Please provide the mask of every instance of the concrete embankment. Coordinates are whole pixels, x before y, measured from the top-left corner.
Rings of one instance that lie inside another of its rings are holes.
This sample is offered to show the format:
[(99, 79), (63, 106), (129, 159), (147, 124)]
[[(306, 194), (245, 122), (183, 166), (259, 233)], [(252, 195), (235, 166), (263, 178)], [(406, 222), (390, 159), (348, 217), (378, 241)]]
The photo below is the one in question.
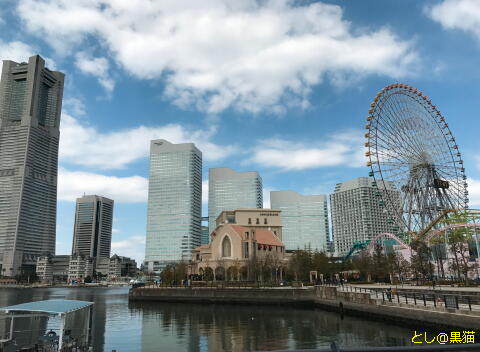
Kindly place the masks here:
[(449, 309), (443, 307), (419, 306), (389, 302), (374, 298), (369, 293), (359, 292), (347, 292), (339, 290), (335, 287), (317, 286), (313, 288), (138, 288), (129, 290), (129, 301), (149, 301), (207, 303), (267, 304), (312, 306), (335, 310), (341, 313), (346, 313), (410, 324), (414, 326), (432, 326), (438, 328), (460, 328), (464, 330), (471, 330), (480, 331), (480, 312)]

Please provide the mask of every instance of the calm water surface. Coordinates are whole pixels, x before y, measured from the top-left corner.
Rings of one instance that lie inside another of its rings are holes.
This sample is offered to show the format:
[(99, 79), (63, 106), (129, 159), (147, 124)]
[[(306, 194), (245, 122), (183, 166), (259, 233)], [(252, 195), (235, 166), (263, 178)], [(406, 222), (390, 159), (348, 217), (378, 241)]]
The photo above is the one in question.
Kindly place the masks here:
[[(0, 307), (37, 300), (54, 299), (75, 299), (95, 302), (94, 309), (94, 326), (93, 337), (94, 351), (103, 352), (110, 352), (114, 349), (119, 352), (136, 351), (148, 352), (152, 351), (227, 351), (305, 349), (326, 347), (333, 341), (342, 346), (380, 346), (409, 344), (413, 329), (347, 316), (342, 319), (339, 314), (315, 309), (304, 309), (276, 306), (221, 305), (154, 303), (128, 303), (128, 288), (46, 288), (44, 289), (0, 289)], [(0, 317), (0, 326), (5, 327), (4, 317)]]

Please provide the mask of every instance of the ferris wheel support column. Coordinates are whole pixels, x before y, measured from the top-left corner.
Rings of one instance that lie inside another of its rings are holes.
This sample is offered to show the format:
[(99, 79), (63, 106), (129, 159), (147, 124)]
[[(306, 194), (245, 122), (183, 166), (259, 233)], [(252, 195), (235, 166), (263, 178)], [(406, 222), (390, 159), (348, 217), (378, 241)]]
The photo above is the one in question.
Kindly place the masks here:
[(448, 249), (449, 251), (448, 247), (447, 234), (447, 229), (445, 229), (444, 233), (444, 237), (445, 249), (446, 259), (445, 257), (447, 266), (448, 268), (448, 259), (449, 261), (448, 254)]

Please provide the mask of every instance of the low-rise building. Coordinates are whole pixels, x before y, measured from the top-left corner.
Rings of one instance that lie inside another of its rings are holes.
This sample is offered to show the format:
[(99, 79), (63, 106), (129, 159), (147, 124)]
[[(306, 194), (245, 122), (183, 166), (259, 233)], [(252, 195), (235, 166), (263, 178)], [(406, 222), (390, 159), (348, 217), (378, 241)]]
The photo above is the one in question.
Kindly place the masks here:
[(55, 282), (66, 283), (68, 279), (69, 266), (70, 262), (70, 255), (47, 255), (45, 256), (41, 256), (37, 258), (36, 271), (37, 275), (42, 282), (49, 283)]
[(90, 277), (91, 279), (93, 275), (94, 263), (94, 258), (80, 254), (73, 254), (70, 259), (68, 273), (68, 282), (71, 283), (74, 281), (80, 282), (84, 282), (85, 278)]
[(246, 280), (250, 278), (252, 273), (252, 267), (267, 264), (277, 273), (281, 276), (285, 266), (285, 248), (281, 240), (282, 230), (279, 210), (263, 209), (240, 209), (231, 211), (223, 211), (216, 219), (217, 227), (211, 234), (210, 244), (197, 247), (192, 252), (192, 262), (190, 266), (190, 274), (196, 275), (206, 280)]
[(52, 257), (53, 269), (53, 281), (56, 282), (66, 283), (68, 279), (68, 275), (70, 260), (71, 255), (56, 255)]
[(96, 271), (103, 276), (107, 276), (109, 280), (114, 280), (121, 277), (135, 277), (137, 274), (137, 265), (135, 260), (128, 257), (123, 256), (119, 256), (115, 254), (109, 258), (101, 258), (97, 259)]
[(40, 256), (37, 258), (36, 269), (36, 273), (39, 279), (43, 282), (52, 282), (53, 280), (53, 267), (52, 256), (50, 255), (46, 255), (44, 256)]

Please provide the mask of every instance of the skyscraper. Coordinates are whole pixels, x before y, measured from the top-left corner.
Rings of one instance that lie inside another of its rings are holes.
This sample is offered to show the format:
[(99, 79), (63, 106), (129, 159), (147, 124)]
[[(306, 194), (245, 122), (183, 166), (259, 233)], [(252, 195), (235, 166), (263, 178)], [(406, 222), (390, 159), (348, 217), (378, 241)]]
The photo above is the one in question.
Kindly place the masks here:
[(150, 152), (150, 168), (145, 263), (149, 271), (160, 272), (167, 264), (190, 259), (192, 250), (200, 245), (201, 227), (202, 169), (202, 154), (193, 143), (174, 144), (162, 139), (151, 141)]
[(76, 199), (76, 206), (74, 230), (72, 250), (72, 255), (77, 254), (97, 258), (110, 258), (112, 233), (113, 211), (114, 201), (107, 198), (95, 195), (87, 195)]
[(309, 248), (313, 250), (327, 251), (329, 243), (329, 233), (327, 199), (326, 195), (302, 195), (293, 191), (288, 190), (284, 191), (272, 191), (270, 194), (271, 205), (272, 209), (281, 210), (281, 219), (283, 227), (283, 242), (287, 250), (291, 250)]
[(400, 204), (400, 193), (389, 184), (386, 189), (376, 185), (373, 179), (365, 177), (360, 177), (355, 179), (339, 183), (335, 187), (334, 193), (330, 195), (332, 220), (333, 238), (337, 254), (342, 256), (348, 253), (355, 242), (365, 242), (370, 240), (378, 234), (385, 232), (394, 233), (395, 229), (395, 224), (389, 218), (385, 208), (382, 205), (382, 192), (390, 192), (392, 199), (398, 199), (398, 204)]
[(246, 208), (263, 208), (263, 197), (262, 180), (257, 171), (249, 172), (237, 172), (229, 168), (213, 168), (209, 170), (209, 194), (208, 205), (209, 227), (209, 233), (213, 232), (215, 228), (215, 221), (222, 211)]
[(59, 129), (63, 91), (64, 73), (54, 72), (45, 67), (45, 61), (37, 55), (29, 58), (28, 63), (19, 63), (7, 60), (3, 61), (3, 68), (0, 83), (0, 255), (1, 273), (10, 277), (24, 270), (33, 270), (38, 256), (42, 254), (54, 254), (56, 234), (56, 211)]

